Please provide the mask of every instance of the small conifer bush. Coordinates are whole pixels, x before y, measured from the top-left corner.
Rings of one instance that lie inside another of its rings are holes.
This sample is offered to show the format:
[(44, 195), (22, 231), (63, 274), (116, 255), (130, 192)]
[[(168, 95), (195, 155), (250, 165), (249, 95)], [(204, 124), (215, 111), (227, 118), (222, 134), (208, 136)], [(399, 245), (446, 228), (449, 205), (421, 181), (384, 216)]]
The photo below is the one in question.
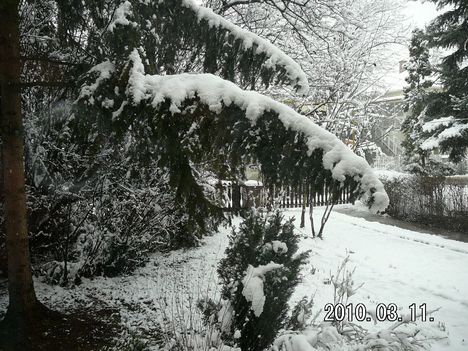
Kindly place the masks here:
[(225, 304), (222, 310), (224, 316), (220, 316), (222, 332), (225, 342), (238, 346), (244, 351), (251, 350), (264, 350), (273, 342), (279, 330), (287, 324), (288, 306), (288, 301), (292, 294), (296, 285), (300, 282), (300, 270), (307, 257), (309, 252), (297, 253), (298, 249), (299, 236), (295, 233), (293, 224), (294, 218), (285, 221), (283, 215), (279, 212), (265, 216), (253, 211), (248, 214), (238, 230), (233, 230), (226, 253), (226, 257), (222, 259), (218, 267), (218, 273), (223, 286), (222, 294)]

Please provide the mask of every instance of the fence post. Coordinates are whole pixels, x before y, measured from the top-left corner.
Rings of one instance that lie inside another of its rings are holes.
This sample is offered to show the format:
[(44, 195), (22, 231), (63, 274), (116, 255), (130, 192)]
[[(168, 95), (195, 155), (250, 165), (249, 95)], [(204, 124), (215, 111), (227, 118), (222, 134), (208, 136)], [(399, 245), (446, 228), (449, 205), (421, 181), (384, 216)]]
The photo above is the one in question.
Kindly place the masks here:
[(237, 211), (241, 209), (241, 193), (239, 184), (235, 183), (233, 183), (232, 186), (232, 207), (233, 211)]

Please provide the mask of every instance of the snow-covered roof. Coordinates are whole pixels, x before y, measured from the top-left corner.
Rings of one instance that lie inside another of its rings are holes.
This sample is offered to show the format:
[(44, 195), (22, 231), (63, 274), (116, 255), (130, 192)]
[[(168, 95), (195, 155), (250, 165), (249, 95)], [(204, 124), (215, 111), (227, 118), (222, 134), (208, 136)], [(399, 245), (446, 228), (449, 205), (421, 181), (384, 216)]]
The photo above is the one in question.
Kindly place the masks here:
[(263, 186), (263, 183), (261, 181), (253, 180), (247, 180), (243, 182), (244, 186), (251, 187), (259, 187)]

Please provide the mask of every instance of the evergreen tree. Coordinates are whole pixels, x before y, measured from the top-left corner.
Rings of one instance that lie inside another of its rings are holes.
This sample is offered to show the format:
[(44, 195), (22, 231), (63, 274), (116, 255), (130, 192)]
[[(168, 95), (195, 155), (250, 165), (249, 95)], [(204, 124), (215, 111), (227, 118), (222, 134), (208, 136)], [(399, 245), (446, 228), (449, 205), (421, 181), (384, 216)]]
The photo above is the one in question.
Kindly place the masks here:
[[(333, 137), (329, 135), (319, 137), (307, 126), (292, 121), (293, 111), (277, 108), (273, 101), (243, 92), (229, 83), (213, 76), (204, 75), (166, 75), (188, 69), (186, 64), (194, 64), (205, 72), (216, 73), (229, 80), (255, 89), (259, 81), (266, 86), (274, 79), (278, 82), (288, 81), (304, 93), (308, 80), (297, 64), (269, 43), (232, 25), (210, 11), (197, 6), (188, 0), (155, 2), (125, 1), (119, 6), (105, 32), (104, 41), (100, 43), (102, 62), (88, 72), (81, 87), (73, 125), (78, 142), (89, 155), (102, 152), (102, 145), (111, 145), (114, 150), (126, 150), (128, 157), (134, 159), (138, 175), (151, 158), (158, 158), (158, 166), (169, 171), (171, 185), (175, 187), (181, 205), (190, 218), (186, 231), (204, 233), (211, 227), (205, 220), (221, 216), (220, 209), (213, 206), (203, 193), (199, 174), (206, 170), (222, 178), (238, 179), (243, 177), (245, 160), (253, 159), (258, 161), (269, 184), (296, 184), (307, 177), (310, 185), (316, 182), (337, 182), (336, 190), (344, 180), (332, 176), (330, 170), (320, 167), (331, 144), (321, 142)], [(339, 173), (355, 172), (362, 178), (362, 172), (347, 164), (348, 149), (338, 142), (338, 157), (330, 164), (331, 168), (341, 164)], [(365, 194), (372, 202), (377, 188), (373, 186), (359, 189), (350, 176), (348, 180), (356, 190), (356, 196)]]
[(30, 256), (28, 238), (26, 196), (24, 166), (23, 123), (21, 107), (21, 96), (19, 90), (20, 74), (21, 70), (20, 55), (18, 1), (10, 0), (0, 2), (0, 109), (2, 158), (3, 188), (4, 199), (6, 244), (8, 257), (8, 278), (9, 304), (6, 319), (16, 327), (12, 336), (20, 343), (16, 346), (23, 347), (22, 341), (25, 337), (29, 320), (34, 319), (41, 310), (35, 294), (30, 266)]
[[(218, 274), (223, 285), (222, 295), (227, 302), (227, 309), (233, 309), (225, 314), (233, 317), (229, 320), (223, 320), (222, 326), (230, 325), (224, 329), (224, 339), (231, 344), (236, 344), (244, 351), (258, 351), (267, 349), (274, 340), (279, 330), (287, 324), (288, 301), (294, 291), (295, 286), (300, 282), (300, 269), (306, 260), (308, 252), (297, 254), (299, 237), (294, 231), (293, 218), (285, 222), (281, 213), (277, 212), (265, 218), (257, 213), (249, 213), (237, 232), (233, 230), (225, 258), (221, 260), (218, 269)], [(262, 279), (262, 286), (257, 286), (253, 294), (264, 295), (264, 300), (259, 307), (255, 298), (248, 300), (249, 294), (248, 288), (254, 279)], [(257, 277), (254, 270), (263, 271)], [(220, 312), (222, 320), (224, 315)]]
[[(48, 96), (40, 87), (60, 87), (56, 100), (65, 99), (76, 101), (72, 115), (67, 116), (67, 130), (70, 140), (88, 163), (77, 164), (74, 170), (78, 182), (90, 180), (97, 171), (106, 169), (105, 159), (114, 154), (132, 161), (127, 174), (135, 179), (153, 174), (149, 169), (154, 166), (167, 171), (179, 202), (188, 218), (185, 232), (196, 231), (202, 233), (210, 229), (206, 221), (221, 211), (209, 201), (204, 191), (202, 175), (207, 169), (221, 178), (242, 178), (245, 159), (252, 158), (258, 160), (269, 183), (289, 185), (305, 179), (312, 183), (334, 182), (337, 190), (347, 182), (352, 186), (356, 196), (363, 197), (375, 211), (384, 209), (389, 202), (382, 185), (365, 161), (355, 155), (335, 137), (285, 106), (259, 94), (242, 90), (232, 82), (252, 88), (273, 83), (289, 83), (303, 93), (307, 92), (307, 78), (296, 62), (268, 42), (232, 24), (190, 0), (141, 1), (91, 0), (64, 0), (48, 1), (36, 11), (24, 11), (37, 5), (37, 1), (23, 1), (19, 10), (19, 2), (10, 0), (0, 6), (2, 25), (2, 45), (10, 43), (15, 50), (1, 47), (1, 87), (2, 115), (16, 118), (2, 132), (4, 163), (9, 172), (4, 172), (6, 220), (6, 232), (9, 242), (9, 282), (14, 284), (17, 278), (23, 282), (10, 289), (10, 304), (7, 315), (10, 320), (19, 318), (33, 326), (35, 318), (28, 318), (37, 305), (32, 286), (27, 246), (26, 209), (22, 163), (21, 113), (18, 87), (33, 87), (38, 109), (41, 94)], [(29, 45), (26, 41), (20, 53), (8, 30), (18, 33), (17, 10), (34, 15), (23, 19), (22, 28), (30, 28), (23, 22), (31, 18), (47, 25), (38, 29), (41, 38), (51, 44)], [(36, 74), (25, 74), (19, 83), (18, 71), (20, 56), (24, 53), (32, 55), (22, 58), (39, 64), (47, 72), (36, 79)], [(208, 72), (214, 74), (176, 74), (185, 71)], [(10, 182), (10, 170), (14, 170), (15, 182)], [(14, 166), (6, 158), (13, 154)], [(5, 62), (14, 66), (10, 72)], [(59, 69), (46, 69), (52, 65)]]
[(405, 150), (405, 163), (414, 170), (424, 168), (426, 160), (428, 155), (428, 151), (421, 149), (421, 141), (422, 125), (425, 112), (425, 108), (428, 102), (429, 89), (433, 83), (429, 78), (433, 72), (429, 59), (429, 51), (423, 31), (419, 30), (413, 31), (409, 50), (410, 58), (406, 68), (408, 75), (406, 79), (408, 86), (404, 88), (406, 118), (403, 123), (401, 129), (404, 135), (404, 141), (401, 143)]
[(447, 152), (451, 160), (457, 162), (464, 158), (468, 145), (468, 41), (467, 37), (468, 29), (468, 2), (464, 0), (433, 0), (439, 7), (448, 9), (431, 22), (426, 31), (426, 36), (430, 47), (444, 49), (451, 52), (442, 59), (438, 68), (442, 89), (430, 93), (424, 119), (425, 124), (421, 127), (424, 140), (420, 146), (424, 151), (438, 148), (443, 152)]

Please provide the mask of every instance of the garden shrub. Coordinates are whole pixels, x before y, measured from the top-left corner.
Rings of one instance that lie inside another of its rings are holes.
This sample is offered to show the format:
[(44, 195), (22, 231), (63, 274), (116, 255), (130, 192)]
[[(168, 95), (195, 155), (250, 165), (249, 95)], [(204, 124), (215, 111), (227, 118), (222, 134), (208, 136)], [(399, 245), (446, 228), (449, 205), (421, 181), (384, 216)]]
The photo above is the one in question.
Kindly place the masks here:
[[(193, 216), (188, 215), (187, 207), (197, 205), (177, 196), (170, 183), (168, 170), (159, 166), (155, 154), (154, 159), (144, 158), (136, 160), (129, 156), (134, 153), (132, 140), (125, 140), (120, 144), (112, 147), (106, 144), (98, 151), (93, 149), (87, 140), (77, 140), (77, 130), (72, 130), (74, 117), (71, 102), (61, 102), (40, 114), (28, 114), (25, 125), (26, 138), (30, 140), (25, 151), (25, 162), (28, 208), (28, 220), (32, 266), (36, 275), (43, 276), (47, 282), (64, 285), (78, 283), (83, 276), (90, 277), (103, 274), (108, 276), (129, 273), (146, 262), (150, 253), (197, 245), (202, 235), (211, 232), (219, 222), (220, 218), (209, 219), (200, 224)], [(0, 201), (0, 271), (6, 273), (6, 251), (4, 243), (3, 210)], [(197, 181), (203, 183), (204, 179), (201, 175)]]
[(440, 228), (465, 232), (468, 230), (468, 185), (466, 181), (460, 181), (454, 180), (450, 177), (412, 175), (400, 173), (394, 174), (381, 174), (380, 178), (385, 188), (391, 202), (385, 212), (395, 218), (411, 222), (417, 222)]
[[(296, 286), (300, 281), (300, 270), (307, 258), (308, 252), (298, 253), (299, 236), (294, 231), (293, 218), (284, 222), (282, 213), (277, 212), (268, 216), (264, 216), (256, 212), (249, 212), (238, 230), (233, 230), (226, 253), (226, 257), (219, 262), (218, 273), (223, 287), (222, 292), (224, 304), (220, 313), (221, 327), (225, 343), (240, 347), (242, 351), (264, 350), (272, 344), (279, 330), (288, 323), (288, 302)], [(223, 315), (229, 316), (228, 321)]]

